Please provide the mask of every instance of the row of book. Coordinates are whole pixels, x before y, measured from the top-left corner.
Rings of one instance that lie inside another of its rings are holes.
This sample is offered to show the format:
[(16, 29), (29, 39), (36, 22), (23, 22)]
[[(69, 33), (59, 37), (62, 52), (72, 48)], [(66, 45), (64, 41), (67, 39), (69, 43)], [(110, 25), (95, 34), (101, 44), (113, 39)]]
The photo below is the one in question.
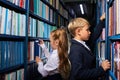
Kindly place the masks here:
[[(35, 57), (38, 56), (42, 59), (45, 60), (46, 59), (45, 54), (44, 54), (42, 49), (39, 44), (39, 40), (35, 40), (37, 41), (30, 41), (28, 44), (28, 62), (35, 60)], [(47, 46), (49, 53), (51, 49), (50, 46), (49, 42), (46, 41), (44, 42), (46, 46), (46, 48)]]
[[(7, 41), (0, 41), (0, 70), (1, 70), (14, 66), (18, 65), (23, 64), (24, 57), (22, 56), (24, 56), (23, 51), (24, 53), (24, 49), (23, 46), (24, 48), (23, 44), (25, 44), (23, 42), (19, 42)], [(39, 46), (39, 42), (37, 41), (31, 41), (29, 42), (28, 43), (28, 62), (35, 60), (35, 57), (38, 56), (42, 59), (45, 59), (45, 56), (43, 52), (42, 51), (41, 47)], [(50, 50), (50, 46), (49, 42), (46, 41), (45, 44), (48, 49), (49, 52)]]
[[(49, 12), (49, 7), (40, 0), (30, 0), (30, 10), (35, 14), (39, 15), (41, 17), (46, 18), (44, 19), (49, 20)], [(54, 15), (52, 14), (50, 14), (50, 15)]]
[(109, 22), (109, 33), (110, 37), (112, 35), (120, 34), (120, 1), (119, 0), (115, 0), (112, 7), (109, 9), (109, 19), (110, 17)]
[[(30, 11), (31, 11), (35, 14), (39, 15), (40, 17), (45, 18), (45, 19), (51, 21), (49, 22), (54, 22), (55, 24), (56, 18), (55, 17), (57, 16), (55, 15), (60, 13), (64, 18), (68, 19), (70, 16), (68, 14), (68, 10), (63, 7), (64, 4), (63, 3), (59, 0), (30, 0), (30, 4), (29, 8), (30, 6)], [(20, 7), (25, 9), (27, 1), (28, 0), (5, 0)], [(53, 8), (49, 7), (47, 4), (48, 4), (52, 6), (53, 6)], [(62, 4), (59, 3), (61, 2)], [(48, 3), (46, 4), (44, 3)], [(57, 13), (56, 11), (57, 9)]]
[(0, 70), (7, 69), (5, 68), (10, 68), (10, 67), (18, 65), (23, 64), (23, 60), (25, 59), (23, 57), (24, 53), (23, 55), (24, 51), (24, 45), (23, 47), (24, 43), (25, 42), (21, 42), (7, 41), (0, 41)]
[(68, 11), (64, 8), (62, 4), (64, 3), (60, 4), (62, 2), (59, 0), (44, 0), (46, 1), (51, 5), (59, 11), (57, 12), (61, 12), (59, 13), (66, 18), (67, 20), (68, 18)]
[[(109, 22), (108, 35), (111, 36), (120, 34), (120, 0), (116, 0), (112, 3), (114, 4), (109, 8)], [(105, 11), (105, 1), (103, 0), (102, 3), (102, 13), (106, 12)], [(103, 30), (102, 39), (105, 40), (105, 29)], [(106, 13), (106, 15), (107, 15), (107, 14)]]
[[(26, 26), (26, 16), (22, 14), (18, 13), (15, 12), (0, 6), (0, 34), (14, 35), (19, 36), (25, 36)], [(48, 24), (43, 22), (30, 17), (29, 19), (28, 34), (29, 36), (34, 37), (43, 37), (48, 38), (51, 31), (56, 29), (57, 28), (56, 26), (52, 26)]]
[[(109, 52), (110, 56), (111, 66), (111, 70), (115, 75), (117, 79), (118, 80), (120, 80), (120, 41), (116, 41), (111, 44), (110, 45), (110, 54)], [(105, 42), (99, 42), (98, 45), (98, 54), (99, 64), (101, 64), (101, 61), (105, 60), (105, 54), (106, 56), (105, 49)]]
[(0, 34), (14, 35), (21, 36), (25, 36), (26, 21), (26, 16), (23, 14), (17, 13), (15, 12), (0, 6)]
[(59, 0), (54, 0), (56, 1), (52, 0), (44, 0), (46, 1), (51, 5), (58, 10), (59, 8), (60, 3)]
[[(61, 15), (65, 17), (67, 20), (68, 18), (68, 12), (63, 6), (64, 4), (59, 0), (44, 0), (47, 2), (59, 11)], [(60, 4), (61, 3), (63, 4)]]
[(24, 69), (19, 69), (19, 70), (6, 74), (4, 74), (0, 75), (0, 80), (24, 80)]
[[(58, 11), (64, 18), (68, 19), (68, 14), (67, 10), (64, 9), (62, 5), (58, 4), (60, 5), (59, 10), (55, 10), (51, 8), (42, 1), (40, 0), (30, 0), (30, 11), (31, 11), (35, 14), (39, 15), (41, 17), (46, 18), (44, 19), (51, 21), (49, 22), (54, 21), (55, 21), (55, 16), (56, 18), (55, 13), (58, 13), (54, 11)], [(55, 2), (59, 2), (59, 0), (54, 0), (56, 1), (52, 1), (54, 2), (57, 1)], [(46, 1), (47, 3), (51, 5), (50, 3)]]
[(49, 38), (50, 32), (56, 29), (58, 27), (54, 26), (53, 26), (43, 22), (30, 17), (29, 16), (29, 20), (28, 31), (28, 36), (33, 37), (38, 37)]
[[(117, 79), (120, 80), (120, 41), (118, 41), (114, 42), (111, 46), (111, 51), (113, 55), (113, 56), (110, 57), (113, 58), (114, 58), (114, 63), (113, 64), (114, 68), (113, 71)], [(111, 60), (112, 60), (112, 59), (111, 58)]]

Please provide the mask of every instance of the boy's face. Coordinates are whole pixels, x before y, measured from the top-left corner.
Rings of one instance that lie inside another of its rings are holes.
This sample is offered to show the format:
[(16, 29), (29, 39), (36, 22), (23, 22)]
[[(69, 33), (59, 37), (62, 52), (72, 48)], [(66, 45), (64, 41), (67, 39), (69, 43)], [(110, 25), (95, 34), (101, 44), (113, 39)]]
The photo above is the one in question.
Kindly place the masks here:
[(89, 26), (87, 25), (82, 28), (80, 28), (79, 35), (80, 35), (80, 39), (83, 40), (88, 40), (90, 36), (91, 32), (90, 33)]

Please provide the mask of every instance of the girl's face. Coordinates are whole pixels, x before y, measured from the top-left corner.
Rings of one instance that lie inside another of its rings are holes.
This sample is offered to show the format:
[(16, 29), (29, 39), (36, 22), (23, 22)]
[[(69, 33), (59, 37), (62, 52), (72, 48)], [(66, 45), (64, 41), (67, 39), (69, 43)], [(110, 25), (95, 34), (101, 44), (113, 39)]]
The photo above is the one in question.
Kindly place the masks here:
[(50, 37), (50, 44), (52, 49), (54, 50), (58, 48), (58, 40), (54, 40), (51, 34)]

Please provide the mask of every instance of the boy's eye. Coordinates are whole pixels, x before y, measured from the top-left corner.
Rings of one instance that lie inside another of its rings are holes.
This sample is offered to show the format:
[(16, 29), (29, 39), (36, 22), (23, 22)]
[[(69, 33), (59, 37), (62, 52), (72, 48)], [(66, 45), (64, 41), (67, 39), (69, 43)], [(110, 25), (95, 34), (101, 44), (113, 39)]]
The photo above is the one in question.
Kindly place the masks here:
[(90, 31), (88, 28), (87, 31)]
[(89, 31), (89, 29), (85, 29), (88, 31)]

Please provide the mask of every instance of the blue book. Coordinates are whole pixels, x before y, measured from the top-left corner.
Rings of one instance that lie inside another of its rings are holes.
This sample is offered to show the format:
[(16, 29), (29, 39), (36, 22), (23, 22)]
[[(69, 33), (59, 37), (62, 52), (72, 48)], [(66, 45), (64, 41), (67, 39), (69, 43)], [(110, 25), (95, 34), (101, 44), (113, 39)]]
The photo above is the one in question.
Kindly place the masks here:
[(9, 44), (9, 50), (10, 54), (9, 61), (10, 63), (9, 65), (11, 68), (12, 64), (12, 56), (13, 58), (12, 52), (13, 44), (12, 46), (12, 41), (10, 41)]
[(7, 68), (7, 41), (4, 41), (4, 52), (3, 50), (4, 57), (3, 64), (3, 68)]
[(6, 28), (6, 34), (10, 35), (10, 31), (12, 27), (12, 12), (13, 11), (9, 10), (8, 9), (7, 18), (6, 25), (7, 23)]
[[(1, 24), (2, 18), (2, 7), (0, 5), (0, 28), (1, 28)], [(0, 29), (0, 34), (1, 32), (1, 31)]]
[(34, 44), (34, 60), (36, 56), (39, 56), (39, 44), (38, 46), (39, 41), (35, 41)]
[(20, 16), (21, 18), (21, 14), (17, 14), (17, 26), (16, 27), (17, 31), (17, 35), (20, 36), (20, 32), (21, 24), (20, 19), (21, 21)]
[(11, 52), (10, 48), (11, 46), (10, 45), (11, 41), (8, 41), (7, 44), (8, 45), (7, 48), (7, 66), (10, 67), (10, 62), (11, 64), (10, 58), (11, 54), (10, 56)]
[(1, 61), (2, 55), (2, 43), (1, 45), (2, 41), (0, 41), (0, 69), (1, 71), (2, 63), (2, 59)]
[(17, 60), (16, 65), (20, 64), (20, 56), (21, 58), (20, 53), (20, 49), (21, 45), (20, 47), (20, 42), (17, 42), (16, 46), (17, 48), (17, 49), (16, 53), (17, 51), (16, 56), (17, 56), (16, 60), (16, 62)]
[(4, 34), (6, 34), (7, 23), (8, 19), (8, 9), (6, 9), (5, 18), (4, 29)]
[(20, 52), (21, 56), (20, 54), (21, 58), (21, 64), (23, 64), (24, 60), (23, 54), (24, 52), (24, 42), (21, 42), (21, 54)]
[(44, 23), (44, 31), (43, 36), (44, 38), (48, 38), (48, 27), (46, 23)]
[(51, 25), (48, 24), (48, 32), (47, 30), (48, 39), (50, 37), (51, 27), (50, 29)]
[(18, 42), (15, 42), (15, 45), (14, 50), (15, 48), (14, 52), (13, 57), (14, 55), (14, 66), (17, 65), (18, 61), (18, 55), (17, 57), (18, 53), (17, 50), (18, 52)]
[(11, 55), (12, 61), (12, 66), (15, 66), (16, 62), (16, 42), (12, 42), (12, 51)]
[(5, 53), (4, 55), (5, 47), (5, 42), (3, 41), (1, 41), (1, 47), (2, 45), (1, 52), (1, 57), (2, 55), (1, 60), (1, 69), (4, 69), (5, 65), (4, 66), (5, 58)]
[(6, 62), (5, 63), (7, 69), (9, 66), (9, 52), (8, 48), (9, 44), (8, 46), (8, 41), (6, 41), (5, 49), (6, 57)]
[(46, 18), (46, 6), (43, 2), (42, 7), (42, 16), (45, 20)]
[(30, 17), (30, 36), (33, 37), (33, 18)]
[(36, 37), (37, 36), (36, 31), (37, 33), (36, 26), (37, 26), (36, 23), (37, 23), (36, 19), (33, 19), (33, 37)]
[(37, 2), (39, 0), (33, 0), (34, 2), (33, 6), (34, 4), (34, 14), (37, 14), (37, 5), (38, 7)]

